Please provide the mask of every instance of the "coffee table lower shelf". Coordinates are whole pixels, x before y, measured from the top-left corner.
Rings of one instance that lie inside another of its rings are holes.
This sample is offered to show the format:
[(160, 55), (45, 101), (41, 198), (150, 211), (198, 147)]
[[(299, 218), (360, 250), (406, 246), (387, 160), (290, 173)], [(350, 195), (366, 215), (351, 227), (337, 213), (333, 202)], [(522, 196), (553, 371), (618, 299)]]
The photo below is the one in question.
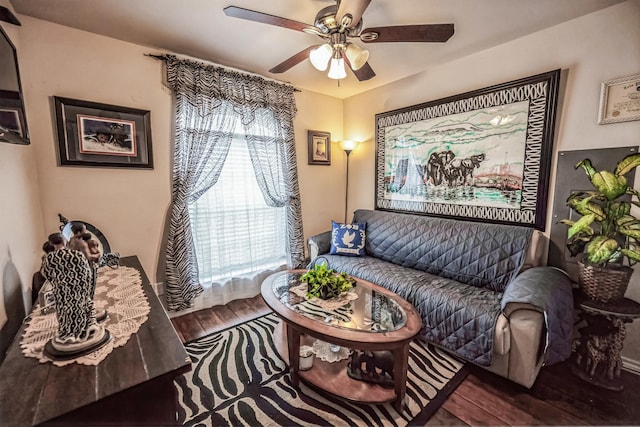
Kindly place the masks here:
[[(350, 359), (346, 359), (336, 362), (326, 362), (314, 356), (313, 366), (310, 370), (298, 371), (299, 378), (307, 384), (314, 388), (320, 389), (331, 394), (354, 402), (376, 404), (390, 402), (396, 399), (394, 388), (385, 388), (379, 385), (353, 379), (347, 375), (347, 365)], [(274, 342), (282, 358), (289, 365), (287, 341), (284, 322), (281, 321), (274, 334)], [(312, 345), (316, 338), (305, 334), (301, 339), (301, 345)]]

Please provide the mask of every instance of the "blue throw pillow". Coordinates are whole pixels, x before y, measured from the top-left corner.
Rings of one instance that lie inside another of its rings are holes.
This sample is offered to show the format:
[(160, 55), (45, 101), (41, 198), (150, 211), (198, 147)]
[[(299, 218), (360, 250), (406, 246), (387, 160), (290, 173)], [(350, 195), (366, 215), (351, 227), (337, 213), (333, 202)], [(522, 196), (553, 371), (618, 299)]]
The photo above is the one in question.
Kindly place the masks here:
[(366, 223), (346, 224), (337, 223), (332, 220), (332, 232), (330, 254), (344, 255), (349, 256), (365, 256), (365, 239)]

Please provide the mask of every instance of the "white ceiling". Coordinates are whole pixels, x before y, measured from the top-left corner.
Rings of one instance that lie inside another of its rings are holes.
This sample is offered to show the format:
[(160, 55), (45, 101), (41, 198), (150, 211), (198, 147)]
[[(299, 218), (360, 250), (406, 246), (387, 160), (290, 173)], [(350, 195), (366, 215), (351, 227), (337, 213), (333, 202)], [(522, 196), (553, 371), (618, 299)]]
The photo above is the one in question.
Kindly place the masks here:
[(373, 0), (363, 15), (363, 27), (420, 24), (455, 23), (455, 35), (445, 43), (372, 43), (365, 46), (370, 52), (369, 63), (377, 75), (369, 81), (359, 82), (351, 73), (338, 83), (312, 67), (307, 59), (283, 74), (270, 74), (268, 70), (294, 54), (320, 41), (318, 37), (301, 32), (226, 16), (223, 12), (224, 7), (232, 5), (311, 24), (318, 10), (332, 4), (332, 0), (106, 0), (10, 0), (17, 13), (161, 50), (194, 57), (291, 83), (297, 87), (341, 98), (345, 98), (423, 71), (436, 64), (451, 61), (618, 3), (623, 0)]

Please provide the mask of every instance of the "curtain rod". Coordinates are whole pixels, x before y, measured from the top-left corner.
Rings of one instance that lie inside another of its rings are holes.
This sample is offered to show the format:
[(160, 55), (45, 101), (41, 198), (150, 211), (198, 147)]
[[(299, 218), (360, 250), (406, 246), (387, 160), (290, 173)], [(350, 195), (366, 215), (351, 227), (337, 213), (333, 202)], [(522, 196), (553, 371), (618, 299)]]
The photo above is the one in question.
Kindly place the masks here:
[[(295, 87), (289, 83), (285, 82), (275, 79), (263, 76), (259, 74), (236, 68), (226, 66), (209, 61), (198, 58), (192, 57), (186, 57), (189, 59), (194, 59), (199, 61), (203, 61), (212, 65), (225, 69), (236, 72), (240, 72), (246, 74), (251, 75), (262, 78), (266, 80), (293, 87), (294, 92), (301, 92), (301, 90)], [(163, 54), (161, 55), (145, 53), (144, 55), (158, 60), (165, 61), (168, 54)]]

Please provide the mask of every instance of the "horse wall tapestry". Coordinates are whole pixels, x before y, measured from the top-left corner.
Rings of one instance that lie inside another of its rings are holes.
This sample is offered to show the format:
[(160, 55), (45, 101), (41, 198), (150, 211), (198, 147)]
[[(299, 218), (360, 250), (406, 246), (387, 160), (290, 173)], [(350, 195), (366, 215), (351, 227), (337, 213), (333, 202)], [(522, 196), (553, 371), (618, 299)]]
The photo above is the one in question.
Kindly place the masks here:
[(530, 226), (540, 230), (545, 228), (550, 167), (557, 104), (560, 69), (538, 75), (418, 105), (376, 115), (376, 209)]

